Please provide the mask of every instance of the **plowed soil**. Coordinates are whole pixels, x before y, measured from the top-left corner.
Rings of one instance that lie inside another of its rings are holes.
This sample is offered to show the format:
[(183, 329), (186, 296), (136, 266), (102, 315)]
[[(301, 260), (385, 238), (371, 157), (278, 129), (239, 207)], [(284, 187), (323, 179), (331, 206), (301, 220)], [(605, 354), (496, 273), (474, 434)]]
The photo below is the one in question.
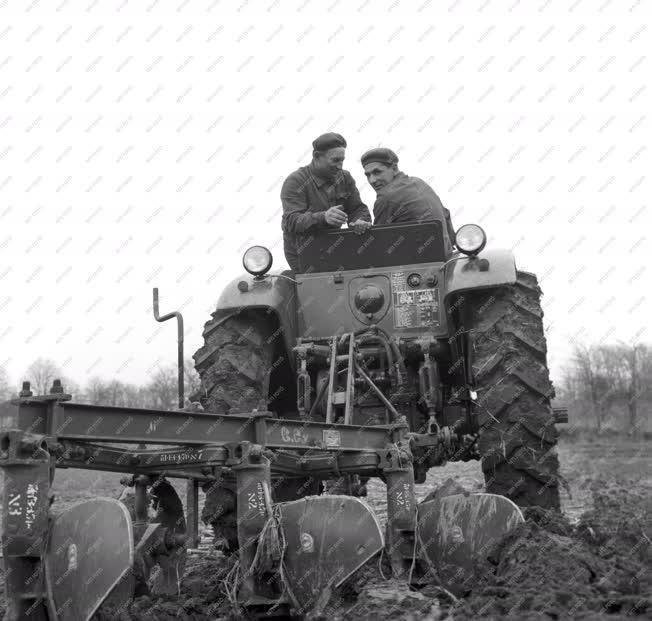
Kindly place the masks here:
[[(469, 593), (456, 597), (434, 583), (413, 591), (404, 584), (382, 578), (376, 558), (361, 569), (334, 594), (323, 613), (312, 618), (329, 620), (398, 619), (462, 620), (469, 619), (589, 619), (652, 618), (652, 458), (649, 443), (615, 442), (611, 440), (580, 444), (560, 443), (560, 459), (569, 487), (562, 500), (563, 515), (537, 510), (526, 510), (526, 521), (493, 549), (482, 567), (478, 567), (475, 583)], [(241, 618), (225, 587), (234, 562), (210, 551), (210, 532), (204, 531), (201, 550), (189, 553), (180, 597), (141, 597), (121, 612), (103, 607), (94, 618), (98, 620), (147, 621), (230, 619)], [(57, 477), (59, 507), (82, 497), (117, 496), (121, 489), (117, 475), (61, 472)], [(482, 477), (478, 463), (467, 463), (430, 471), (427, 483), (417, 486), (418, 500), (450, 478), (470, 491), (482, 489)], [(370, 481), (368, 499), (383, 523), (387, 516), (384, 484), (378, 480)]]

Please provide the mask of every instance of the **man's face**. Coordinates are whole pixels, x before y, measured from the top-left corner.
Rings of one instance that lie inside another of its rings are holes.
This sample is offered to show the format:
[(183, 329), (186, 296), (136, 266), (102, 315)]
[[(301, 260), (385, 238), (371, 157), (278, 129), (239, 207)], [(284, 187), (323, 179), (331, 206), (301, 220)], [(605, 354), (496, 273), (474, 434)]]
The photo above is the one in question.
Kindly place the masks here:
[(345, 157), (345, 147), (335, 147), (315, 157), (314, 160), (315, 165), (318, 171), (328, 178), (333, 178), (342, 170)]
[(376, 162), (371, 162), (364, 166), (365, 175), (369, 183), (374, 189), (377, 192), (393, 180), (397, 172), (396, 167)]

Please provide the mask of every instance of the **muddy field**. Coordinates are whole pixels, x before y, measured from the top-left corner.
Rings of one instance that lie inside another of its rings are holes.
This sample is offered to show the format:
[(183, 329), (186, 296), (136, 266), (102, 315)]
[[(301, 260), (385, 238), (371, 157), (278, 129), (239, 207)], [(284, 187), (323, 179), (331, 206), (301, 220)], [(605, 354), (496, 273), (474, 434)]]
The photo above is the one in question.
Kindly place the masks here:
[[(495, 548), (485, 566), (478, 569), (476, 584), (468, 595), (457, 598), (432, 584), (417, 591), (381, 578), (377, 560), (367, 565), (339, 589), (320, 618), (335, 621), (342, 619), (428, 619), (432, 620), (497, 619), (589, 619), (652, 618), (652, 578), (650, 574), (652, 551), (652, 454), (650, 442), (626, 442), (610, 440), (586, 442), (563, 440), (560, 446), (561, 464), (569, 488), (563, 495), (563, 516), (530, 511), (526, 523)], [(96, 615), (96, 620), (199, 620), (237, 618), (223, 588), (232, 563), (210, 551), (210, 533), (204, 530), (202, 551), (189, 554), (180, 598), (148, 597), (138, 598), (129, 609), (118, 614), (105, 608)], [(80, 499), (101, 496), (118, 497), (121, 492), (120, 475), (60, 471), (55, 481), (58, 508)], [(450, 477), (471, 492), (483, 489), (479, 464), (472, 462), (430, 471), (427, 484), (417, 486), (418, 501)], [(370, 480), (368, 500), (383, 522), (386, 518), (385, 486), (380, 480)]]

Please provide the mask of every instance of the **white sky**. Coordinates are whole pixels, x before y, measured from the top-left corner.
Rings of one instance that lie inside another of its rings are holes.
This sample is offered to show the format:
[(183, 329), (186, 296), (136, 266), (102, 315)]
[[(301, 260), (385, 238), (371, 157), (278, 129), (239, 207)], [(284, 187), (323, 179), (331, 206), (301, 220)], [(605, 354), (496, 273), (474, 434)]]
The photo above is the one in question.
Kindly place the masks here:
[(161, 288), (161, 311), (183, 310), (188, 356), (201, 345), (201, 331), (224, 284), (239, 274), (242, 251), (255, 242), (271, 247), (277, 265), (284, 264), (280, 232), (280, 183), (288, 173), (309, 161), (311, 139), (330, 129), (344, 134), (349, 144), (346, 163), (369, 207), (374, 193), (364, 180), (358, 156), (371, 146), (386, 145), (398, 152), (402, 170), (430, 181), (458, 225), (473, 221), (485, 227), (492, 247), (514, 247), (519, 267), (539, 274), (544, 288), (550, 363), (556, 377), (573, 340), (650, 340), (649, 191), (650, 77), (649, 1), (386, 1), (136, 1), (10, 0), (0, 3), (0, 361), (16, 384), (36, 356), (52, 357), (80, 384), (94, 374), (131, 382), (144, 382), (157, 364), (175, 363), (176, 323), (157, 324), (151, 314), (151, 287)]

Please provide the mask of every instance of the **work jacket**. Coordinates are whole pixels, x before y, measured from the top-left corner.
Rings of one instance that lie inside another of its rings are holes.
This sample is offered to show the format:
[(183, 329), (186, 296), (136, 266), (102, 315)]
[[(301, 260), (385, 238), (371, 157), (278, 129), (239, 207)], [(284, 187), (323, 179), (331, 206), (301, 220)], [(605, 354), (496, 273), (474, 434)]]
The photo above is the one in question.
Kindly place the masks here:
[(373, 207), (375, 225), (405, 222), (415, 222), (431, 220), (441, 221), (447, 255), (451, 250), (455, 235), (449, 210), (445, 208), (436, 193), (426, 182), (419, 178), (409, 176), (399, 171), (392, 181), (377, 192), (377, 198)]
[(334, 180), (323, 179), (315, 172), (312, 164), (300, 168), (288, 176), (281, 189), (281, 199), (283, 208), (282, 225), (285, 257), (293, 271), (299, 271), (298, 250), (310, 235), (323, 230), (335, 230), (339, 227), (326, 224), (324, 212), (331, 207), (339, 205), (346, 214), (348, 223), (352, 223), (359, 219), (371, 221), (371, 217), (367, 207), (362, 201), (354, 180), (348, 171), (342, 170)]

